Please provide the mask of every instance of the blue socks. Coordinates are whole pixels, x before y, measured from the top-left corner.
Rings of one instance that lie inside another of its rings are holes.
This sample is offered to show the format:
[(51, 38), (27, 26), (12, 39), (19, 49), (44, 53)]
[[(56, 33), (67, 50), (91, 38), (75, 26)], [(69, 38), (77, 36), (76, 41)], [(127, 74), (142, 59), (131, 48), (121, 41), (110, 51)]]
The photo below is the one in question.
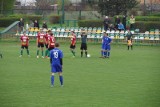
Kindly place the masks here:
[(51, 79), (51, 85), (54, 85), (54, 76), (52, 74)]
[[(63, 76), (59, 76), (60, 84), (63, 85)], [(54, 85), (54, 76), (52, 74), (51, 79), (51, 85)]]
[(59, 79), (62, 86), (63, 84), (63, 76), (59, 76)]

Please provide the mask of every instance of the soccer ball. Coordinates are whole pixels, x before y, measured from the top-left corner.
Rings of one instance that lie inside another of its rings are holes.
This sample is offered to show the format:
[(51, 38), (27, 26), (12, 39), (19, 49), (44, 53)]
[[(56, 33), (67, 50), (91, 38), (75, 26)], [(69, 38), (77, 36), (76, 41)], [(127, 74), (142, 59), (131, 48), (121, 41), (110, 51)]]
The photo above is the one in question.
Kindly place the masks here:
[(91, 57), (91, 55), (89, 54), (87, 54), (87, 57)]

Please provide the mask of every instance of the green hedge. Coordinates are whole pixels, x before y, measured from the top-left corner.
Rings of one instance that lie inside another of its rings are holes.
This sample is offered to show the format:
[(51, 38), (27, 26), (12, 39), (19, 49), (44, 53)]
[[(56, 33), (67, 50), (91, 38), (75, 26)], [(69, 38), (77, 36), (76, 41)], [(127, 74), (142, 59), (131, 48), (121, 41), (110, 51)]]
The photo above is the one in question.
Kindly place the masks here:
[(103, 25), (103, 21), (101, 20), (79, 20), (78, 22), (78, 26), (81, 27), (102, 27)]
[(160, 17), (156, 16), (136, 16), (135, 19), (137, 21), (160, 21)]
[(0, 27), (7, 27), (14, 22), (19, 20), (19, 18), (15, 17), (11, 18), (9, 17), (5, 17), (7, 18), (2, 17), (1, 19), (0, 17)]
[(140, 30), (140, 32), (150, 31), (148, 30), (152, 29), (160, 29), (160, 22), (146, 21), (148, 22), (142, 21), (137, 21), (135, 24), (135, 28), (139, 28)]
[(60, 15), (50, 15), (49, 18), (49, 22), (52, 24), (56, 24), (60, 23), (61, 17)]
[(36, 20), (40, 21), (42, 19), (42, 15), (25, 15), (18, 14), (14, 15), (11, 15), (7, 17), (5, 16), (0, 17), (0, 27), (6, 27), (13, 23), (13, 22), (18, 21), (21, 19), (19, 18), (23, 18), (25, 22), (33, 21)]

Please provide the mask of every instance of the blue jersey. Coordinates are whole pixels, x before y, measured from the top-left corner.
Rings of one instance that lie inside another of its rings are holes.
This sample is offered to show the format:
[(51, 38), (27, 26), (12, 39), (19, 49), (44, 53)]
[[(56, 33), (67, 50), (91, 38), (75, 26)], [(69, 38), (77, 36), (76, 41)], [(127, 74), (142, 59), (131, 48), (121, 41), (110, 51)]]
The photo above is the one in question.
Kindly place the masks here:
[(110, 44), (112, 40), (111, 38), (107, 37), (106, 38), (105, 44), (107, 45), (111, 45)]
[(50, 57), (52, 61), (51, 66), (52, 64), (51, 69), (52, 67), (51, 72), (58, 72), (62, 71), (62, 66), (61, 68), (62, 64), (61, 66), (61, 60), (63, 57), (63, 53), (60, 49), (56, 48), (55, 48), (51, 50), (50, 53)]
[(106, 36), (103, 36), (102, 41), (102, 49), (105, 50), (110, 50), (110, 44), (112, 40), (112, 39)]

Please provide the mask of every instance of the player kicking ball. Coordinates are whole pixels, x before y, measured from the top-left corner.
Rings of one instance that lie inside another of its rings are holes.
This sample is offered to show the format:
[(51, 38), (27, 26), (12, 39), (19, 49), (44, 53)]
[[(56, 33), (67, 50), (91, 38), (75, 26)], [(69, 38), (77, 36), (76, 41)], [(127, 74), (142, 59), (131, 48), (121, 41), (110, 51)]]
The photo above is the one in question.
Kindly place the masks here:
[(57, 73), (58, 73), (61, 86), (63, 86), (63, 81), (62, 70), (63, 60), (62, 62), (63, 56), (63, 52), (57, 47), (59, 47), (59, 43), (55, 43), (55, 48), (50, 51), (50, 57), (51, 71), (51, 87), (55, 86), (54, 85), (54, 79), (55, 81), (54, 77), (55, 78), (54, 74)]

